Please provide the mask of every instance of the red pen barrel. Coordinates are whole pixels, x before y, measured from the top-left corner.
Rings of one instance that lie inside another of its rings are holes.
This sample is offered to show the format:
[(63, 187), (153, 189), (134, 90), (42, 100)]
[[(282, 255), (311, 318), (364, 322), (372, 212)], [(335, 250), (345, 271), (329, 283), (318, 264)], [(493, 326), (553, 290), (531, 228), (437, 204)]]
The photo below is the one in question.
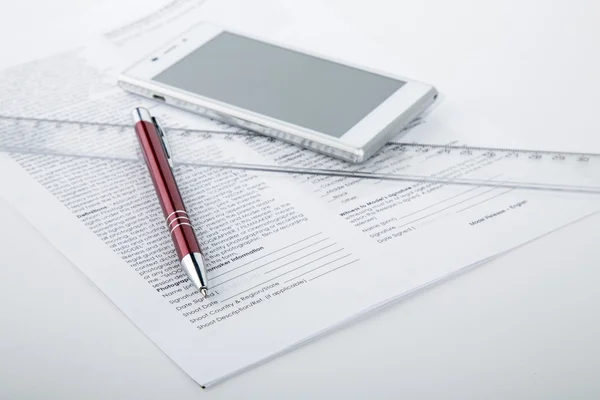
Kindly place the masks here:
[(152, 122), (142, 120), (135, 123), (135, 130), (149, 171), (165, 218), (167, 227), (172, 237), (178, 257), (180, 261), (190, 253), (201, 253), (200, 248), (189, 217), (187, 213), (167, 156), (159, 133)]

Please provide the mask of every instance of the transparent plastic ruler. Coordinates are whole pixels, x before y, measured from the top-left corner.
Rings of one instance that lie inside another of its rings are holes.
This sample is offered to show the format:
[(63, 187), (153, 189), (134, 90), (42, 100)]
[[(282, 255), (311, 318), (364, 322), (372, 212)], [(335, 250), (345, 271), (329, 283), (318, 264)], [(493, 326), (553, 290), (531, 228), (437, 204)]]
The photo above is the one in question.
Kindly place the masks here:
[[(392, 142), (386, 144), (378, 154), (363, 164), (351, 164), (264, 136), (247, 132), (199, 130), (163, 127), (167, 135), (174, 164), (187, 167), (220, 168), (291, 174), (304, 183), (319, 184), (327, 190), (361, 180), (417, 182), (422, 185), (450, 184), (600, 194), (600, 154), (517, 149)], [(130, 162), (143, 162), (132, 125), (77, 121), (0, 116), (0, 151), (9, 153), (64, 157), (100, 158)]]

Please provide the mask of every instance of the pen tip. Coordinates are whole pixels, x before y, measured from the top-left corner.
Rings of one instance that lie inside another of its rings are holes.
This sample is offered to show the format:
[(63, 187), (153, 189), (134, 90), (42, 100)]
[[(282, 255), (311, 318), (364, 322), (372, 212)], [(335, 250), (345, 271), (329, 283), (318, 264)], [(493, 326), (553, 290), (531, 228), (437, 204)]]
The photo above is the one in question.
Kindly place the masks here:
[(204, 299), (205, 297), (206, 299), (208, 292), (206, 288), (201, 288), (200, 291)]

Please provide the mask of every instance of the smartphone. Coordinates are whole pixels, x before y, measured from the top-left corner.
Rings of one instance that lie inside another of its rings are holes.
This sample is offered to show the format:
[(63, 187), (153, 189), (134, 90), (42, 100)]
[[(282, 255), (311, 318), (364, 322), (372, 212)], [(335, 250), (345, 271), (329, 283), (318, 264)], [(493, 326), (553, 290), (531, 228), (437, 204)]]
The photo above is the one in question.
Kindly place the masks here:
[(211, 24), (201, 23), (128, 69), (119, 77), (119, 85), (125, 90), (214, 119), (358, 164), (367, 159), (431, 105), (437, 97), (437, 90), (430, 85), (336, 60), (324, 56), (231, 31)]

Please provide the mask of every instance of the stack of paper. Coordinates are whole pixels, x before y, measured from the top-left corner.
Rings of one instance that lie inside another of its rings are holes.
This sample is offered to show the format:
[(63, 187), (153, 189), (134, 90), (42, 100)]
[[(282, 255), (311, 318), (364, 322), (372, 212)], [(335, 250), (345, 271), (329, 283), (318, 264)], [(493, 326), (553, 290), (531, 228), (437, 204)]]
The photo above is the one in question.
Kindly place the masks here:
[[(145, 165), (120, 161), (31, 155), (0, 154), (2, 195), (102, 290), (142, 331), (199, 384), (207, 386), (289, 349), (376, 308), (599, 210), (596, 199), (570, 195), (553, 195), (514, 190), (364, 181), (350, 178), (322, 177), (305, 184), (294, 177), (191, 167), (178, 167), (175, 174), (207, 259), (211, 291), (204, 300), (181, 271)], [(7, 70), (0, 75), (0, 110), (6, 115), (129, 124), (131, 107), (145, 103), (169, 125), (225, 130), (222, 125), (148, 102), (117, 89), (115, 77), (124, 67), (157, 46), (157, 38), (171, 38), (205, 16), (220, 18), (193, 1), (176, 1), (155, 14), (109, 34), (91, 47)], [(440, 132), (423, 125), (408, 134), (410, 139), (435, 143)], [(245, 150), (274, 163), (277, 155), (248, 146)], [(518, 203), (511, 213), (496, 213)], [(335, 201), (343, 192), (345, 201)]]

